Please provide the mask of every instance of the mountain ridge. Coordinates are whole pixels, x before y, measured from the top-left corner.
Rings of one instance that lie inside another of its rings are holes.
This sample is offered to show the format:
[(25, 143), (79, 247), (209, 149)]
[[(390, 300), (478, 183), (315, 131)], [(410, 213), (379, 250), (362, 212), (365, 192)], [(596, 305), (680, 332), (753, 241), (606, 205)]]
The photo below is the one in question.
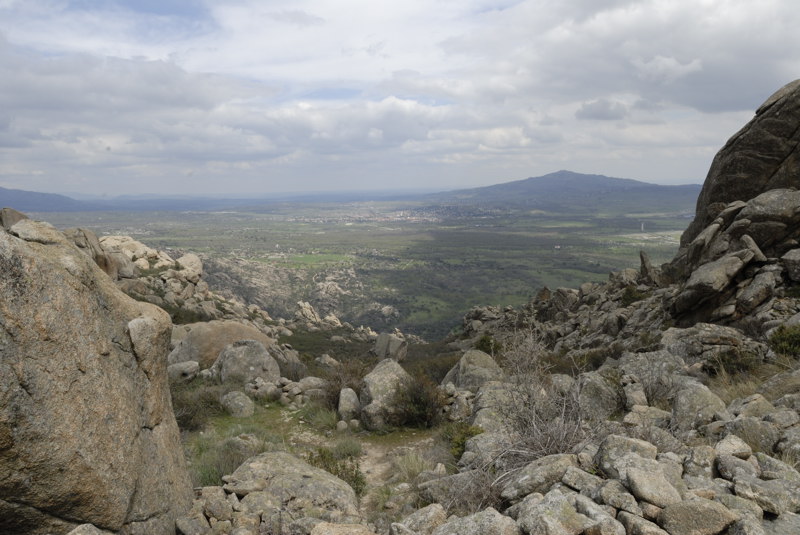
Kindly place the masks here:
[(289, 196), (283, 195), (273, 198), (249, 199), (179, 196), (168, 195), (143, 197), (139, 196), (123, 195), (104, 200), (80, 200), (64, 195), (6, 188), (0, 187), (0, 204), (23, 211), (42, 212), (183, 210), (212, 210), (242, 208), (281, 202), (364, 202), (377, 200), (427, 202), (433, 203), (502, 205), (510, 207), (536, 207), (553, 210), (596, 208), (598, 204), (628, 202), (637, 205), (651, 206), (651, 196), (657, 197), (658, 204), (672, 208), (694, 203), (702, 187), (698, 184), (691, 184), (674, 186), (653, 184), (636, 180), (561, 170), (546, 175), (474, 188), (450, 190), (436, 193), (408, 194), (393, 192), (308, 193)]

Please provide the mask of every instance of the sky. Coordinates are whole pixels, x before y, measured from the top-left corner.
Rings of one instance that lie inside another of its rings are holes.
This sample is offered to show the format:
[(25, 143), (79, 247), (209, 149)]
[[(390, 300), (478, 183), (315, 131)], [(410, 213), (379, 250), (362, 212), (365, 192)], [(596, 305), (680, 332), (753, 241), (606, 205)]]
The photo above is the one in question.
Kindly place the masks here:
[(0, 187), (88, 195), (172, 194), (244, 196), (286, 192), (347, 190), (452, 189), (495, 184), (565, 169), (665, 184), (702, 183), (714, 154), (774, 91), (800, 76), (800, 2), (791, 0), (321, 0), (0, 0)]

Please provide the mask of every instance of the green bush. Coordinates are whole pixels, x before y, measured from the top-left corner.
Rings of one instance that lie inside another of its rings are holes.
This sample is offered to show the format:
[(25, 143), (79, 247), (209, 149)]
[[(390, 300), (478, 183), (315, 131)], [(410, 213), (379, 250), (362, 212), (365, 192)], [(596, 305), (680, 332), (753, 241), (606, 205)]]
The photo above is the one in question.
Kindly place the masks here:
[(460, 459), (464, 452), (466, 441), (470, 438), (484, 432), (482, 428), (478, 426), (473, 426), (463, 422), (452, 422), (443, 426), (440, 432), (440, 436), (448, 443), (450, 452), (456, 461)]
[(644, 291), (638, 290), (636, 286), (630, 285), (624, 289), (621, 299), (621, 304), (624, 306), (628, 306), (634, 303), (650, 297), (651, 293), (650, 291)]
[(445, 398), (437, 384), (427, 377), (422, 376), (407, 381), (397, 390), (391, 406), (395, 407), (396, 411), (389, 424), (404, 427), (431, 428), (441, 422)]
[(491, 336), (485, 333), (475, 344), (474, 348), (490, 355), (494, 355), (499, 354), (502, 349), (502, 344), (496, 340)]
[(194, 487), (222, 485), (222, 476), (231, 474), (249, 458), (257, 452), (231, 446), (231, 439), (211, 441), (216, 439), (212, 437), (208, 443), (201, 443), (194, 460), (190, 467), (190, 476)]
[(366, 488), (366, 479), (359, 466), (358, 460), (352, 457), (338, 458), (330, 448), (320, 447), (313, 452), (309, 452), (306, 456), (306, 461), (311, 465), (326, 471), (341, 479), (350, 485), (358, 496), (362, 496)]
[(769, 339), (769, 345), (776, 353), (794, 358), (800, 356), (800, 325), (789, 326), (781, 325), (773, 332)]
[(220, 402), (220, 399), (227, 387), (201, 379), (196, 379), (188, 383), (175, 382), (170, 385), (173, 409), (179, 428), (183, 431), (197, 431), (203, 429), (212, 417), (226, 413)]
[(305, 405), (299, 411), (299, 417), (316, 429), (322, 431), (330, 431), (335, 430), (338, 419), (336, 411), (313, 402)]
[(354, 458), (359, 458), (363, 452), (361, 442), (355, 438), (350, 437), (339, 440), (335, 443), (332, 449), (332, 453), (337, 459)]

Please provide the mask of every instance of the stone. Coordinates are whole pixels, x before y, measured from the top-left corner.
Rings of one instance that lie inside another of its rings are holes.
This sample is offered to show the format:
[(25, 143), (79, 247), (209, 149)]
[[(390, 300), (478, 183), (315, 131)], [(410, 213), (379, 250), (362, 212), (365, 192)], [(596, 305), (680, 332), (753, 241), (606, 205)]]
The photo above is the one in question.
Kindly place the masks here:
[(322, 522), (315, 525), (313, 529), (311, 530), (310, 535), (375, 535), (375, 532), (365, 525), (357, 524), (334, 524), (327, 522)]
[(195, 253), (187, 253), (176, 260), (176, 261), (180, 268), (178, 273), (188, 282), (194, 284), (198, 283), (203, 274), (203, 266), (202, 261)]
[(83, 524), (70, 531), (67, 535), (110, 535), (113, 533), (111, 532), (99, 529), (91, 524)]
[(367, 429), (376, 430), (384, 428), (390, 419), (396, 412), (394, 400), (398, 390), (413, 381), (411, 377), (395, 360), (385, 359), (376, 365), (374, 369), (363, 378), (361, 388), (360, 403), (362, 407), (362, 422)]
[(779, 515), (788, 512), (792, 512), (793, 502), (797, 497), (790, 496), (790, 491), (778, 481), (764, 481), (752, 476), (739, 475), (735, 480), (734, 485), (735, 492), (737, 496), (750, 500), (757, 504), (764, 511), (775, 515)]
[(3, 207), (5, 208), (0, 209), (0, 225), (6, 231), (10, 230), (13, 225), (20, 221), (24, 219), (30, 219), (27, 215), (23, 213), (8, 207)]
[(252, 416), (254, 413), (254, 403), (247, 395), (240, 391), (232, 391), (222, 396), (221, 401), (222, 406), (227, 410), (230, 415), (236, 418), (244, 418)]
[(481, 511), (463, 518), (456, 518), (449, 520), (444, 524), (436, 528), (431, 535), (520, 535), (520, 531), (516, 523), (512, 519), (501, 514), (491, 507), (489, 507)]
[(587, 418), (601, 422), (613, 414), (621, 411), (624, 405), (624, 399), (621, 387), (620, 387), (597, 371), (580, 373), (577, 383), (579, 405)]
[(447, 515), (443, 507), (439, 503), (434, 503), (420, 509), (408, 516), (404, 518), (398, 523), (393, 524), (390, 530), (390, 535), (401, 535), (396, 530), (396, 525), (400, 524), (418, 535), (429, 535), (439, 526), (445, 523), (447, 519)]
[(658, 524), (671, 535), (716, 535), (722, 532), (738, 519), (736, 515), (720, 503), (700, 498), (684, 501), (669, 505), (663, 509), (658, 518)]
[(68, 531), (85, 522), (113, 531), (172, 533), (174, 520), (191, 505), (191, 486), (183, 457), (179, 433), (171, 407), (166, 361), (171, 328), (170, 318), (162, 309), (126, 297), (96, 264), (53, 227), (23, 219), (11, 226), (11, 231), (0, 231), (0, 432), (0, 532), (36, 534)]
[(190, 382), (199, 374), (200, 368), (198, 363), (194, 361), (186, 361), (170, 365), (167, 367), (168, 375), (170, 381), (179, 382)]
[(704, 385), (696, 382), (688, 382), (676, 392), (672, 408), (672, 425), (682, 432), (686, 432), (711, 422), (715, 419), (715, 415), (726, 410), (726, 405), (721, 399)]
[(557, 491), (551, 491), (545, 495), (543, 499), (531, 505), (520, 510), (517, 519), (517, 523), (524, 533), (550, 535), (578, 535), (584, 532), (587, 528), (595, 523), (588, 517), (576, 511), (574, 507), (564, 495)]
[(516, 501), (531, 493), (538, 492), (544, 494), (549, 491), (552, 485), (561, 481), (568, 468), (578, 468), (577, 456), (569, 454), (557, 454), (543, 457), (532, 462), (527, 465), (514, 475), (503, 488), (501, 495), (505, 500)]
[(501, 380), (503, 377), (503, 373), (500, 367), (492, 357), (483, 351), (473, 349), (467, 351), (456, 364), (448, 372), (440, 384), (445, 385), (449, 383), (453, 383), (458, 390), (469, 390), (476, 393), (484, 384), (490, 381)]
[(281, 377), (280, 370), (277, 362), (269, 353), (260, 341), (252, 340), (239, 340), (225, 347), (220, 353), (214, 364), (210, 369), (212, 373), (221, 383), (241, 385), (252, 382), (259, 378), (268, 383), (276, 383)]
[(652, 444), (643, 440), (613, 434), (607, 436), (600, 445), (597, 453), (594, 458), (594, 461), (597, 466), (608, 478), (620, 478), (620, 473), (617, 467), (619, 462), (625, 454), (632, 453), (644, 459), (648, 459), (655, 460), (658, 451), (656, 447)]
[(744, 474), (754, 477), (758, 477), (761, 471), (751, 463), (734, 456), (725, 454), (722, 454), (717, 457), (717, 470), (722, 477), (731, 481), (735, 480), (737, 476)]
[(744, 517), (733, 523), (728, 529), (727, 535), (766, 535), (762, 523), (757, 519), (750, 517)]
[(780, 515), (776, 518), (768, 522), (764, 522), (762, 525), (766, 535), (784, 535), (800, 533), (800, 515), (791, 513), (785, 513)]
[(274, 345), (274, 341), (253, 327), (231, 320), (213, 320), (213, 321), (190, 324), (181, 327), (189, 331), (180, 341), (168, 356), (168, 364), (192, 360), (200, 364), (201, 369), (211, 368), (225, 347), (240, 340), (255, 340), (261, 343), (266, 349)]
[(775, 425), (754, 417), (740, 417), (725, 423), (725, 429), (728, 433), (735, 434), (755, 450), (760, 451), (772, 452), (775, 445), (780, 438), (780, 433)]
[(800, 80), (788, 84), (769, 97), (756, 112), (755, 117), (729, 140), (715, 157), (698, 198), (695, 218), (681, 237), (681, 248), (686, 247), (699, 233), (716, 218), (725, 206), (732, 201), (747, 201), (769, 190), (796, 186), (796, 178), (799, 174), (797, 152), (800, 121)]
[(628, 535), (671, 535), (653, 523), (637, 515), (624, 511), (619, 512), (617, 519), (625, 528)]
[(749, 445), (735, 434), (731, 434), (726, 436), (713, 447), (717, 455), (732, 455), (741, 459), (746, 459), (752, 455), (752, 447)]
[(357, 419), (360, 413), (360, 402), (356, 393), (353, 389), (346, 387), (340, 391), (338, 405), (338, 412), (341, 419), (349, 421), (353, 419)]
[(688, 311), (712, 297), (717, 295), (732, 282), (733, 278), (739, 273), (752, 258), (754, 255), (750, 250), (737, 253), (732, 253), (716, 260), (702, 265), (693, 271), (688, 280), (684, 285), (682, 290), (673, 303), (673, 310), (677, 315)]
[(401, 362), (405, 360), (408, 350), (408, 344), (405, 339), (395, 334), (387, 333), (381, 333), (376, 340), (375, 345), (372, 351), (381, 360), (388, 358)]
[(800, 282), (800, 248), (796, 249), (792, 249), (785, 253), (781, 258), (783, 264), (790, 279), (795, 282)]
[(628, 491), (620, 481), (615, 479), (611, 479), (606, 481), (597, 491), (593, 497), (599, 502), (613, 507), (617, 509), (631, 513), (637, 516), (641, 517), (643, 513), (634, 496), (628, 492)]
[(323, 470), (314, 467), (292, 455), (284, 452), (266, 452), (247, 459), (233, 474), (224, 477), (224, 490), (240, 497), (243, 511), (269, 515), (278, 510), (285, 511), (296, 519), (307, 517), (338, 523), (358, 523), (362, 520), (358, 510), (358, 502), (354, 491), (347, 483)]
[(662, 508), (681, 501), (681, 494), (667, 480), (662, 471), (647, 471), (632, 467), (627, 470), (627, 475), (628, 487), (633, 495), (639, 500), (645, 501)]
[(745, 398), (734, 400), (729, 407), (729, 411), (736, 416), (761, 418), (775, 411), (775, 408), (762, 394), (756, 393)]

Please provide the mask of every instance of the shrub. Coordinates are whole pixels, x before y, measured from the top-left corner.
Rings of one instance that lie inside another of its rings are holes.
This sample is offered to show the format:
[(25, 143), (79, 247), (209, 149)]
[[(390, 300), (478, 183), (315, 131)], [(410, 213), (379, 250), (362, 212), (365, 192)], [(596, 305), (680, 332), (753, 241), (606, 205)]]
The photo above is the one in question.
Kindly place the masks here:
[(800, 357), (800, 325), (789, 326), (781, 325), (773, 332), (769, 339), (769, 346), (777, 353), (794, 358)]
[(204, 428), (212, 416), (223, 415), (225, 411), (219, 400), (227, 387), (202, 379), (195, 379), (189, 383), (177, 382), (171, 383), (170, 387), (173, 409), (179, 428), (183, 431), (196, 431)]
[(499, 353), (502, 349), (502, 344), (496, 340), (488, 334), (484, 334), (475, 344), (474, 348), (486, 353), (490, 355), (494, 355)]
[(440, 437), (448, 443), (450, 453), (456, 461), (460, 459), (465, 450), (466, 441), (470, 438), (479, 434), (483, 433), (483, 429), (478, 426), (473, 426), (463, 422), (452, 422), (443, 426), (440, 432)]
[(336, 411), (324, 406), (311, 402), (302, 407), (298, 413), (299, 417), (314, 428), (321, 431), (330, 431), (335, 430), (338, 420)]
[(190, 467), (190, 476), (194, 487), (222, 485), (222, 476), (231, 474), (246, 460), (257, 452), (236, 447), (232, 447), (231, 439), (219, 440), (214, 437), (210, 437), (204, 441), (200, 441), (195, 458)]
[(433, 464), (431, 460), (417, 452), (412, 451), (394, 459), (392, 463), (395, 477), (400, 481), (413, 483), (419, 474), (424, 471), (428, 471), (433, 469)]
[(441, 421), (445, 399), (444, 395), (436, 383), (426, 377), (418, 377), (410, 379), (398, 389), (393, 400), (392, 405), (396, 411), (390, 422), (392, 425), (421, 428), (432, 428)]
[(335, 443), (332, 449), (333, 454), (337, 459), (352, 458), (357, 458), (361, 456), (363, 452), (361, 442), (355, 438), (350, 437), (339, 440)]
[(507, 343), (502, 355), (502, 362), (510, 378), (508, 398), (500, 412), (511, 435), (512, 446), (503, 456), (503, 465), (511, 471), (538, 458), (553, 454), (571, 452), (574, 447), (586, 438), (587, 431), (577, 389), (563, 391), (555, 387), (549, 377), (549, 367), (545, 359), (547, 352), (536, 334), (531, 331), (524, 331), (517, 334)]
[(326, 382), (325, 394), (323, 400), (323, 404), (330, 409), (334, 410), (338, 409), (339, 396), (340, 392), (343, 388), (350, 388), (359, 393), (363, 377), (369, 372), (374, 363), (371, 359), (352, 358), (340, 363), (340, 365), (323, 371), (320, 375)]
[(622, 306), (628, 306), (634, 303), (642, 300), (648, 298), (652, 293), (648, 291), (641, 291), (635, 285), (630, 285), (625, 288), (621, 297), (621, 302)]
[(338, 459), (331, 449), (323, 447), (319, 447), (314, 451), (307, 454), (306, 459), (309, 464), (326, 471), (341, 479), (350, 485), (358, 496), (362, 496), (366, 488), (366, 479), (361, 470), (357, 459), (350, 457)]
[(466, 516), (483, 510), (489, 507), (493, 507), (498, 510), (503, 510), (506, 505), (501, 497), (502, 487), (497, 480), (497, 475), (491, 470), (475, 470), (469, 473), (469, 477), (465, 477), (461, 483), (451, 488), (446, 499), (441, 502), (448, 515)]

